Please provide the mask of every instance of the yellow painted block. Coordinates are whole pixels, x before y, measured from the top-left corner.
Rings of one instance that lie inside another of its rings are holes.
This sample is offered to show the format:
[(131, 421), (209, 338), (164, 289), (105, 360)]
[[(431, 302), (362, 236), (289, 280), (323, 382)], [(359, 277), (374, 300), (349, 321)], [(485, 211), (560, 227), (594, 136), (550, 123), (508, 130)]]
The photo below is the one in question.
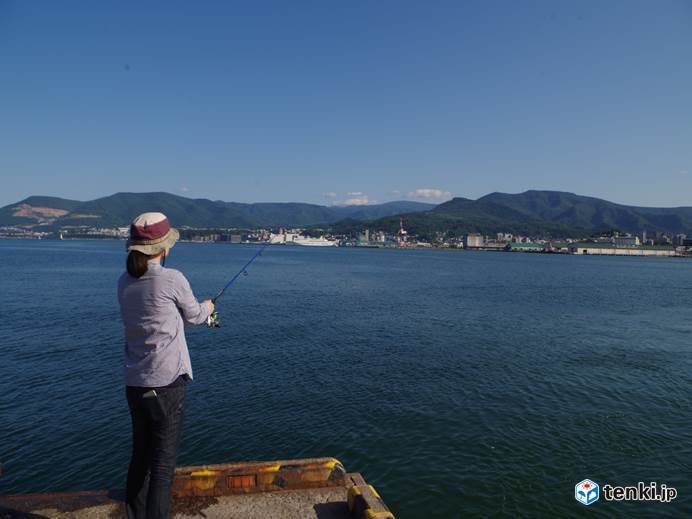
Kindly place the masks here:
[(347, 502), (349, 510), (349, 512), (352, 512), (355, 504), (355, 500), (356, 496), (361, 495), (360, 489), (356, 486), (352, 486), (348, 491), (347, 498)]
[(368, 485), (373, 494), (379, 499), (381, 499), (381, 497), (380, 496), (372, 485)]
[(316, 470), (314, 471), (307, 471), (302, 474), (300, 478), (302, 481), (311, 482), (319, 482), (326, 481), (329, 477), (331, 473), (331, 470)]
[(366, 509), (363, 514), (363, 519), (395, 519), (394, 515), (390, 512), (386, 511), (380, 512), (375, 512), (371, 509)]
[(330, 471), (333, 470), (336, 465), (341, 463), (336, 459), (330, 459), (332, 460), (328, 461), (325, 465)]
[(190, 477), (191, 475), (190, 482), (192, 487), (197, 490), (206, 491), (213, 489), (216, 485), (217, 477), (220, 474), (219, 471), (205, 469), (191, 472)]
[(190, 476), (195, 477), (211, 477), (216, 476), (220, 473), (217, 471), (206, 469), (202, 469), (204, 470), (194, 471), (190, 473)]

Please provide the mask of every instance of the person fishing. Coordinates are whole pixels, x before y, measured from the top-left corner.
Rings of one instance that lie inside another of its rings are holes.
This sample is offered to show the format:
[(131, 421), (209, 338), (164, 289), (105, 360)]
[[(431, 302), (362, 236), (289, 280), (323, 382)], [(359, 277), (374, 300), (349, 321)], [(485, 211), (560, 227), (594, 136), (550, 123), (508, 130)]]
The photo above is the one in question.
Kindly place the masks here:
[(138, 216), (132, 221), (127, 248), (126, 272), (118, 280), (118, 299), (125, 330), (125, 371), (126, 394), (132, 422), (132, 450), (126, 485), (126, 510), (129, 519), (164, 519), (170, 516), (171, 489), (182, 430), (186, 380), (192, 380), (192, 369), (184, 332), (184, 323), (195, 325), (204, 324), (214, 313), (214, 304), (210, 299), (198, 303), (187, 280), (181, 272), (164, 266), (171, 249), (179, 238), (179, 232), (171, 227), (166, 216), (158, 212), (148, 212)]

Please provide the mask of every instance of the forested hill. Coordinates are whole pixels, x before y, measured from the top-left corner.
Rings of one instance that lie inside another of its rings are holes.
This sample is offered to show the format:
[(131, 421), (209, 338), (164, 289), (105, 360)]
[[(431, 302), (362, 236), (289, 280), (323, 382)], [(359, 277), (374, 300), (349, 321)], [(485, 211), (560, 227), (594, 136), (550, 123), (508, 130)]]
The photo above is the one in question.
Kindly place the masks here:
[[(492, 193), (475, 200), (458, 197), (425, 211), (415, 212), (405, 215), (405, 226), (411, 233), (429, 237), (439, 232), (457, 235), (473, 232), (487, 234), (506, 232), (543, 236), (578, 237), (605, 230), (617, 230), (633, 233), (664, 231), (669, 234), (692, 234), (692, 207), (662, 208), (641, 207), (618, 204), (601, 199), (564, 192), (531, 190), (518, 194)], [(371, 229), (395, 232), (399, 225), (399, 216), (392, 216), (366, 222)], [(344, 220), (333, 225), (336, 232), (351, 232), (364, 224), (351, 220)]]
[(127, 225), (137, 214), (148, 211), (164, 211), (174, 226), (256, 228), (261, 227), (326, 225), (345, 218), (372, 219), (402, 213), (431, 209), (435, 205), (409, 201), (391, 202), (383, 204), (354, 206), (325, 206), (303, 203), (240, 203), (188, 198), (163, 192), (148, 193), (120, 193), (90, 201), (83, 202), (52, 197), (33, 196), (0, 209), (0, 225), (46, 225), (55, 226), (86, 225), (103, 227)]

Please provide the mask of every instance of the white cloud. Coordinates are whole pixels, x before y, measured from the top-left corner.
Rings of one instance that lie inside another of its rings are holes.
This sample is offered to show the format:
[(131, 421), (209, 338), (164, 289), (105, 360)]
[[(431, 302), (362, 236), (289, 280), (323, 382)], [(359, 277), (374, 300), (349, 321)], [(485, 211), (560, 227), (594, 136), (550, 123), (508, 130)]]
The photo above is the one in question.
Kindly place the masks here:
[(431, 188), (419, 188), (414, 191), (408, 193), (408, 198), (418, 199), (423, 200), (447, 200), (452, 198), (452, 192), (443, 190)]
[(689, 173), (689, 171), (687, 170), (680, 170), (679, 173), (680, 175), (687, 176)]
[[(368, 195), (361, 194), (363, 195), (349, 198), (344, 200), (339, 200), (334, 202), (334, 205), (347, 206), (366, 205), (377, 202), (369, 199)], [(349, 195), (352, 193), (348, 193)]]
[(186, 186), (182, 186), (179, 188), (179, 192), (183, 193), (187, 193), (191, 190)]
[(352, 198), (336, 202), (335, 205), (351, 206), (358, 205), (366, 205), (370, 203), (370, 202), (367, 196), (363, 196), (365, 197), (360, 197)]
[(324, 196), (330, 199), (330, 205), (339, 206), (353, 206), (373, 204), (378, 202), (375, 200), (371, 200), (368, 194), (361, 191), (350, 191), (352, 192), (341, 193), (341, 196), (335, 192), (323, 193)]

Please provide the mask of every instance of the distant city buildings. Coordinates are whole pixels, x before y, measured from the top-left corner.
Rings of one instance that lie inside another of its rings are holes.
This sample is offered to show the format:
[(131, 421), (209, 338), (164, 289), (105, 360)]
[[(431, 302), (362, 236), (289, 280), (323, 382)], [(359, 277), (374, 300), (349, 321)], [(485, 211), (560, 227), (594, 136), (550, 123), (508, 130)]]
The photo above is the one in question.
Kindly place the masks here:
[[(416, 235), (405, 228), (403, 216), (399, 222), (398, 230), (389, 233), (379, 229), (364, 228), (349, 234), (330, 234), (328, 230), (312, 228), (275, 229), (206, 229), (181, 227), (181, 240), (192, 242), (260, 243), (314, 246), (433, 248), (466, 249), (472, 251), (496, 251), (569, 254), (578, 255), (676, 256), (692, 256), (692, 238), (683, 233), (668, 236), (664, 231), (648, 232), (644, 230), (638, 235), (604, 231), (601, 235), (573, 239), (569, 238), (555, 239), (542, 236), (528, 236), (510, 232), (497, 232), (488, 236), (477, 232), (460, 235), (450, 231)], [(49, 239), (127, 239), (129, 227), (113, 227), (65, 226), (58, 229), (52, 229), (44, 225), (26, 226), (0, 226), (0, 238)]]

